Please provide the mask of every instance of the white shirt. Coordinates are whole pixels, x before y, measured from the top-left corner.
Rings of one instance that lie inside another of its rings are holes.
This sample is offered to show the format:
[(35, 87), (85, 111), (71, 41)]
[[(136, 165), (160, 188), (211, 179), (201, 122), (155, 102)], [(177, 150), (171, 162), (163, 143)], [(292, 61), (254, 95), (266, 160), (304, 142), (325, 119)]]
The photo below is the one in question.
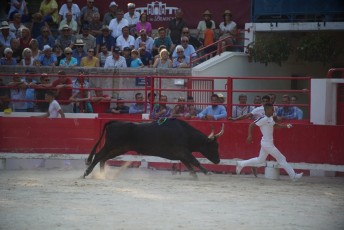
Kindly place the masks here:
[(263, 136), (262, 135), (261, 144), (263, 146), (270, 147), (274, 146), (273, 141), (273, 131), (275, 123), (272, 116), (270, 117), (265, 116), (260, 118), (255, 121), (255, 124), (260, 127), (261, 132)]
[[(187, 47), (187, 48), (182, 47), (184, 48), (184, 55), (190, 58), (191, 53), (192, 55), (192, 57), (196, 57), (198, 55), (195, 52), (195, 50), (193, 46), (194, 45), (190, 45), (190, 43)], [(174, 49), (172, 56), (173, 58), (177, 58), (178, 54), (177, 56), (176, 49)]]
[(119, 59), (117, 60), (116, 61), (113, 57), (113, 55), (109, 56), (108, 56), (105, 61), (104, 68), (126, 68), (127, 66), (125, 58), (123, 56), (119, 56)]
[(141, 14), (135, 11), (133, 16), (131, 16), (130, 17), (129, 12), (125, 13), (123, 17), (125, 19), (128, 21), (129, 25), (136, 25), (137, 23), (138, 22), (139, 22), (140, 15)]
[(231, 21), (230, 23), (225, 26), (224, 27), (224, 22), (221, 22), (219, 26), (220, 30), (225, 33), (232, 32), (234, 32), (232, 31), (236, 28), (237, 24), (235, 22)]
[(111, 35), (115, 38), (120, 37), (118, 36), (122, 35), (122, 28), (125, 26), (129, 26), (129, 24), (127, 20), (123, 18), (119, 23), (118, 23), (116, 18), (115, 18), (110, 21), (109, 26), (110, 30), (112, 30), (112, 31)]
[(58, 118), (60, 117), (59, 110), (61, 110), (61, 108), (59, 104), (56, 100), (53, 100), (49, 105), (49, 118)]
[(128, 47), (132, 46), (134, 47), (135, 42), (135, 38), (132, 36), (130, 34), (126, 40), (123, 36), (124, 35), (120, 35), (117, 39), (116, 42), (116, 46), (118, 46), (122, 51), (124, 47)]
[[(80, 15), (80, 9), (77, 4), (74, 4), (73, 2), (71, 9), (72, 14), (72, 18), (76, 21), (77, 21), (77, 19)], [(63, 16), (62, 17), (62, 19), (66, 19), (66, 13), (71, 11), (67, 8), (67, 4), (63, 4), (59, 12), (59, 15)]]

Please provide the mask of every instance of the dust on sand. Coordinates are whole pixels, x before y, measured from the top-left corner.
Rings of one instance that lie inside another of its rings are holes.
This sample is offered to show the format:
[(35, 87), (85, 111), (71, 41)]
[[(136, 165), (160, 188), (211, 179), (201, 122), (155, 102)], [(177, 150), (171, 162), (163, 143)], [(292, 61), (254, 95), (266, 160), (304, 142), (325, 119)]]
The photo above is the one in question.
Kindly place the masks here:
[(104, 174), (100, 174), (98, 166), (91, 175), (85, 179), (78, 178), (83, 174), (82, 170), (59, 171), (55, 170), (41, 170), (37, 171), (19, 170), (0, 171), (0, 229), (106, 229), (196, 229), (328, 229), (335, 230), (344, 229), (344, 177), (323, 178), (303, 177), (299, 182), (291, 182), (288, 177), (282, 176), (280, 180), (266, 180), (262, 174), (257, 179), (250, 175), (242, 175), (218, 174), (208, 175), (198, 174), (199, 179), (195, 180), (186, 172), (172, 176), (170, 171), (156, 171), (147, 169), (107, 167)]

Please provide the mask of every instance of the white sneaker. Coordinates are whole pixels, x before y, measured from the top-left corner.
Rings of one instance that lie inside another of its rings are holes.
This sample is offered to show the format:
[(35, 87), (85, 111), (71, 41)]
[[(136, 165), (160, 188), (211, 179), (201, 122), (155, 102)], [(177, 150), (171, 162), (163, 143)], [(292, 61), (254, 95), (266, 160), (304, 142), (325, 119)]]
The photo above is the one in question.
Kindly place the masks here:
[(294, 181), (294, 182), (300, 179), (303, 175), (303, 173), (298, 173), (300, 174), (295, 174), (293, 178), (292, 177), (292, 181)]
[(238, 160), (236, 163), (236, 174), (240, 174), (241, 171), (243, 167), (242, 167), (240, 162)]

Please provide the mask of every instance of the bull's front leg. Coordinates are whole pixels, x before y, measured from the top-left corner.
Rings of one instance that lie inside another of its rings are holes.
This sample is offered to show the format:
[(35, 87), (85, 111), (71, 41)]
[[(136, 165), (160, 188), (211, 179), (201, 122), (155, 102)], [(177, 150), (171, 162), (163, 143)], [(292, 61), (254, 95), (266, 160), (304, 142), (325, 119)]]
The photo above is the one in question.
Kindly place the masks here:
[(198, 179), (198, 177), (195, 170), (194, 169), (190, 164), (190, 163), (184, 160), (181, 160), (182, 163), (189, 169), (190, 173), (190, 174), (194, 179)]
[(190, 161), (190, 164), (198, 168), (206, 175), (210, 174), (208, 170), (204, 168), (196, 158), (192, 155), (190, 157), (189, 163)]

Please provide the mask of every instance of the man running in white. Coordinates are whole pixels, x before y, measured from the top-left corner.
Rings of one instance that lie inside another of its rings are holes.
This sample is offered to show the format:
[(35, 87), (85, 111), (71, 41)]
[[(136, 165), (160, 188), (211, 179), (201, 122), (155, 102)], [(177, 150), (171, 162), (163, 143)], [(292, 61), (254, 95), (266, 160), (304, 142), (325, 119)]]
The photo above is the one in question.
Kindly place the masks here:
[(303, 173), (296, 174), (292, 167), (288, 164), (284, 155), (274, 146), (273, 139), (273, 130), (276, 125), (276, 127), (291, 128), (291, 124), (279, 124), (274, 122), (273, 116), (274, 108), (272, 104), (268, 103), (264, 105), (265, 116), (258, 119), (249, 125), (247, 143), (252, 143), (252, 131), (255, 126), (259, 126), (262, 134), (261, 147), (259, 156), (254, 158), (248, 159), (250, 160), (237, 161), (236, 172), (239, 175), (243, 167), (248, 166), (253, 166), (264, 162), (269, 154), (273, 156), (277, 161), (285, 170), (294, 182), (302, 177)]

